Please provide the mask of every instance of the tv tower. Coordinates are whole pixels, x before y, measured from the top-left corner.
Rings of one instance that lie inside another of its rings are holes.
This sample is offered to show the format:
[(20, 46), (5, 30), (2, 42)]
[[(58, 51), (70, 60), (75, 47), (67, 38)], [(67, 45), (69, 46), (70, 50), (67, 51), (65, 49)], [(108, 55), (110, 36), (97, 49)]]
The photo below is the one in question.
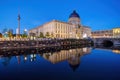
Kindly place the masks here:
[(18, 15), (18, 37), (20, 37), (20, 18), (21, 20), (20, 16), (20, 12)]

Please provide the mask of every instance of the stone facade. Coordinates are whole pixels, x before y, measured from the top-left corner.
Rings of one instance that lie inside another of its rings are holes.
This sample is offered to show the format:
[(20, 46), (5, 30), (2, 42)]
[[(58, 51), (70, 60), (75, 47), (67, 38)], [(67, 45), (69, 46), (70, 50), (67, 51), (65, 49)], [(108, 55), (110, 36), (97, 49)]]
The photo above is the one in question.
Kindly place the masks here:
[(114, 28), (113, 30), (113, 34), (114, 38), (120, 38), (120, 28)]
[[(49, 38), (64, 38), (62, 39), (67, 38), (77, 38), (79, 39), (84, 38), (91, 37), (91, 29), (89, 27), (83, 26), (82, 26), (80, 22), (80, 18), (78, 14), (77, 15), (76, 11), (73, 11), (69, 17), (68, 22), (64, 22), (56, 20), (53, 20), (44, 24), (33, 29), (29, 30), (29, 36), (39, 36), (40, 34), (40, 32), (42, 32), (44, 36), (48, 34), (46, 33), (49, 33)], [(84, 36), (85, 35), (87, 36)]]
[(100, 31), (96, 31), (92, 32), (92, 38), (112, 38), (113, 36), (113, 30), (102, 30)]
[(114, 28), (110, 30), (107, 30), (95, 31), (92, 32), (92, 38), (120, 38), (120, 28), (118, 27), (119, 28)]

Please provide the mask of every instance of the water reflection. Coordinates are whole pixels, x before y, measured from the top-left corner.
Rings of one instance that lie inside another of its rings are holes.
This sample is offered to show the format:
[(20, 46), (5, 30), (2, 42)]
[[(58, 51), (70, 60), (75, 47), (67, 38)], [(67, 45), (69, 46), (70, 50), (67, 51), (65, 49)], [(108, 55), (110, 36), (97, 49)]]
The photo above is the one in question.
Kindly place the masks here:
[[(91, 49), (92, 48), (77, 48), (77, 49), (63, 50), (59, 51), (61, 52), (47, 53), (43, 54), (43, 57), (47, 60), (54, 64), (65, 60), (69, 60), (70, 61), (71, 60), (78, 59), (76, 58), (86, 54), (90, 53)], [(76, 61), (77, 60), (75, 60), (75, 61)]]
[[(46, 49), (45, 53), (41, 51), (40, 53), (39, 49), (25, 50), (26, 49), (18, 50), (8, 51), (4, 51), (4, 54), (7, 54), (5, 55), (0, 55), (0, 59), (2, 60), (2, 64), (5, 66), (8, 66), (6, 65), (10, 64), (10, 60), (15, 56), (17, 60), (17, 63), (20, 64), (22, 59), (20, 58), (24, 58), (23, 59), (24, 64), (25, 62), (29, 61), (31, 62), (36, 61), (37, 57), (37, 56), (41, 56), (42, 57), (46, 60), (53, 64), (55, 64), (63, 61), (67, 61), (72, 69), (73, 69), (73, 72), (76, 68), (77, 67), (78, 67), (80, 63), (80, 57), (87, 54), (91, 53), (91, 49), (93, 48), (89, 47), (86, 47), (82, 48), (76, 47), (72, 49), (71, 50), (71, 46), (69, 50), (69, 48), (65, 49), (62, 48), (61, 50), (51, 51), (47, 51)], [(112, 48), (106, 48), (102, 46), (95, 46), (95, 48), (106, 49), (113, 49), (112, 52), (119, 54), (120, 54), (120, 50), (117, 49), (116, 51), (116, 47)]]
[(101, 49), (93, 49), (90, 47), (77, 47), (77, 46), (75, 47), (57, 48), (56, 50), (52, 49), (47, 50), (35, 49), (31, 49), (25, 50), (27, 49), (17, 50), (10, 50), (0, 51), (1, 52), (2, 52), (0, 56), (0, 64), (1, 70), (0, 68), (0, 73), (2, 76), (1, 80), (17, 80), (19, 79), (15, 77), (19, 77), (20, 79), (21, 80), (34, 80), (38, 78), (40, 80), (50, 80), (48, 79), (55, 80), (90, 80), (88, 79), (95, 80), (116, 80), (116, 75), (120, 80), (119, 75), (120, 69), (119, 71), (120, 63), (120, 55), (116, 55), (116, 54), (120, 54), (120, 50), (117, 50), (116, 48), (112, 50), (104, 50), (102, 47), (102, 49), (99, 47), (96, 47)]
[(112, 50), (112, 52), (117, 53), (115, 54), (120, 54), (120, 50)]
[(94, 47), (95, 48), (105, 49), (110, 50), (120, 50), (120, 45), (114, 46), (107, 46), (107, 47), (103, 45), (99, 45), (95, 44)]
[(7, 66), (9, 64), (12, 57), (10, 56), (8, 57), (3, 57), (2, 65), (3, 64), (5, 66)]
[(63, 50), (59, 51), (61, 52), (47, 53), (43, 54), (42, 57), (47, 60), (54, 64), (67, 60), (70, 66), (73, 70), (74, 72), (78, 66), (79, 68), (80, 61), (80, 57), (84, 55), (89, 54), (91, 52), (91, 48), (77, 48), (77, 49)]
[(16, 56), (18, 64), (20, 64), (21, 59), (20, 56)]
[[(32, 62), (37, 60), (36, 59), (38, 55), (42, 57), (46, 60), (47, 60), (53, 64), (60, 63), (58, 62), (66, 61), (66, 59), (72, 69), (75, 70), (77, 66), (78, 67), (80, 63), (80, 57), (84, 55), (89, 54), (91, 52), (91, 48), (86, 47), (84, 48), (78, 48), (72, 49), (62, 50), (54, 52), (40, 53), (39, 53), (38, 49), (31, 50), (30, 53), (25, 53), (30, 51), (23, 50), (19, 51), (19, 50), (12, 51), (14, 53), (8, 56), (4, 55), (3, 54), (0, 58), (4, 61), (3, 62), (2, 61), (3, 65), (8, 66), (6, 65), (10, 64), (10, 60), (15, 56), (18, 64), (20, 64), (22, 60), (23, 57), (23, 61), (24, 63), (28, 61)], [(10, 53), (12, 52), (10, 51), (5, 51), (7, 52), (3, 52), (7, 54)], [(22, 56), (21, 53), (18, 52), (22, 52)]]

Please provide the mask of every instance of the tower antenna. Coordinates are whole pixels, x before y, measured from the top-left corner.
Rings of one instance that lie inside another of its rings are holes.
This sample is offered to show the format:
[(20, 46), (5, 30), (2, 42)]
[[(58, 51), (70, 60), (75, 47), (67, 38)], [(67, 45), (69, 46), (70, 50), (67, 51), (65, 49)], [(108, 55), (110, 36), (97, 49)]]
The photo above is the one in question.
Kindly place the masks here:
[(21, 20), (20, 14), (20, 10), (18, 13), (18, 31), (17, 32), (19, 38), (20, 36), (20, 18)]

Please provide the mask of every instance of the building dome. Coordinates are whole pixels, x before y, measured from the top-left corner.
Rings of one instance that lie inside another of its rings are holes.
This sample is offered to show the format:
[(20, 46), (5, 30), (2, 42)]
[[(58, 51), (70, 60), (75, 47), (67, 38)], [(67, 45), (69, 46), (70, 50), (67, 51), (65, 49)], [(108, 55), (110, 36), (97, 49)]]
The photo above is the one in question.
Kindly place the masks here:
[(75, 10), (70, 14), (69, 18), (71, 18), (75, 17), (80, 18), (80, 17), (76, 11)]
[(76, 25), (80, 24), (80, 17), (76, 11), (74, 10), (70, 15), (68, 21), (68, 22)]
[(78, 69), (80, 64), (76, 64), (76, 65), (69, 64), (69, 65), (73, 71), (77, 70)]

